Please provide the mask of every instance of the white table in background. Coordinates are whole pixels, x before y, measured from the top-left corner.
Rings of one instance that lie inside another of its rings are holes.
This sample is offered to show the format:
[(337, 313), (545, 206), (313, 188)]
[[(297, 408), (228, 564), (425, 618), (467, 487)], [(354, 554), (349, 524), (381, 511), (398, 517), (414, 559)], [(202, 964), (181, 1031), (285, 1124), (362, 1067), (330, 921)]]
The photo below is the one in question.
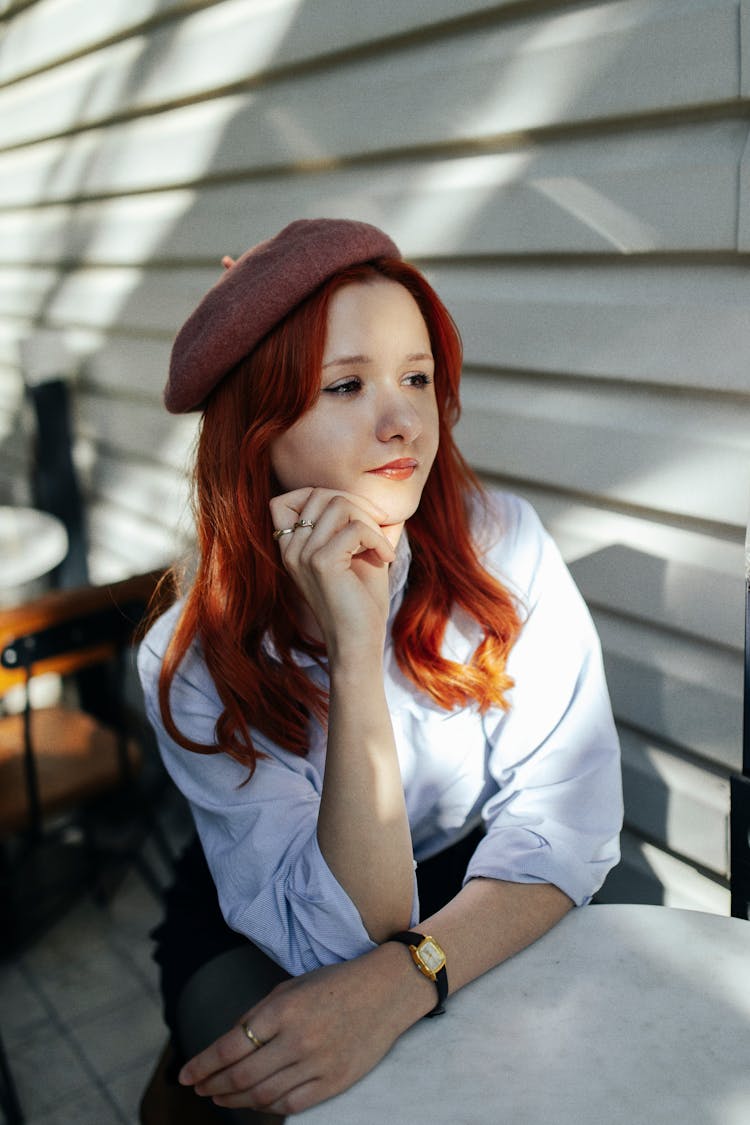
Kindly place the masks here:
[(597, 905), (572, 912), (540, 941), (451, 997), (444, 1016), (420, 1021), (403, 1036), (376, 1069), (345, 1093), (288, 1120), (296, 1125), (520, 1125), (748, 1125), (750, 1121), (750, 922), (691, 911), (640, 905)]
[(15, 604), (26, 596), (32, 596), (39, 592), (39, 580), (63, 561), (68, 549), (68, 537), (63, 523), (55, 517), (32, 508), (0, 506), (0, 606)]

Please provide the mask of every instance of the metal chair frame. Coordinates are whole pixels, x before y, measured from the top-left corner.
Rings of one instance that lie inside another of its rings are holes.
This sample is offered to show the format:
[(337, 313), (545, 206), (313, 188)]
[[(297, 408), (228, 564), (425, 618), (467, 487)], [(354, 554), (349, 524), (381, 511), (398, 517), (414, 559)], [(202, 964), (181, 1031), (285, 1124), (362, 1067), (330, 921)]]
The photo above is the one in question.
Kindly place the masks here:
[(745, 636), (744, 661), (742, 774), (730, 777), (730, 866), (731, 916), (750, 920), (750, 527), (745, 555), (746, 570), (745, 579)]

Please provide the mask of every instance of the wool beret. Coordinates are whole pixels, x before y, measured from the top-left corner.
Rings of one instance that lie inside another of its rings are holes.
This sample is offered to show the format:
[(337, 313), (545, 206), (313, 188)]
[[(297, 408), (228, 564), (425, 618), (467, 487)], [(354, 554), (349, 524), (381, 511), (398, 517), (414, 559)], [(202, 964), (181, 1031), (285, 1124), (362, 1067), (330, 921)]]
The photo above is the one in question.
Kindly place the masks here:
[(388, 236), (370, 224), (350, 220), (317, 219), (295, 221), (271, 238), (246, 251), (236, 262), (225, 258), (226, 272), (203, 298), (175, 338), (164, 396), (165, 407), (173, 414), (201, 410), (209, 393), (283, 318), (332, 276), (344, 268), (382, 257), (401, 258), (399, 250)]

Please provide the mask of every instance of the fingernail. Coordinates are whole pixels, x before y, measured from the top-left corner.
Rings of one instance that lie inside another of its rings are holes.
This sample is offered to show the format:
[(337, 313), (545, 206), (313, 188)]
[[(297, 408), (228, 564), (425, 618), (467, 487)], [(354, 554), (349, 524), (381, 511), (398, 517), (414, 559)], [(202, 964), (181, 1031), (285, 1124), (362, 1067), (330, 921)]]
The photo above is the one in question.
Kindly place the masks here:
[(190, 1084), (189, 1072), (189, 1068), (185, 1065), (181, 1070), (178, 1075), (178, 1080), (181, 1084), (186, 1085)]

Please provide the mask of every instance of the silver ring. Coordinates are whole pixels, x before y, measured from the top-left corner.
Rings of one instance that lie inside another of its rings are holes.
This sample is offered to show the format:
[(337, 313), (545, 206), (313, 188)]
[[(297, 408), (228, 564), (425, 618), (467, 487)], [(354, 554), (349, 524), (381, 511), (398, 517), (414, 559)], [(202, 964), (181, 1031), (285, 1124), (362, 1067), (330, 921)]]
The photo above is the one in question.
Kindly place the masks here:
[(274, 531), (273, 536), (274, 541), (277, 541), (283, 536), (291, 534), (296, 530), (296, 524), (295, 527), (285, 528)]
[(249, 1025), (246, 1021), (242, 1021), (239, 1025), (245, 1035), (254, 1045), (258, 1049), (265, 1045), (264, 1041), (258, 1038), (253, 1032)]
[(309, 528), (311, 529), (315, 527), (315, 522), (308, 519), (303, 518), (295, 523), (292, 530), (303, 528)]

